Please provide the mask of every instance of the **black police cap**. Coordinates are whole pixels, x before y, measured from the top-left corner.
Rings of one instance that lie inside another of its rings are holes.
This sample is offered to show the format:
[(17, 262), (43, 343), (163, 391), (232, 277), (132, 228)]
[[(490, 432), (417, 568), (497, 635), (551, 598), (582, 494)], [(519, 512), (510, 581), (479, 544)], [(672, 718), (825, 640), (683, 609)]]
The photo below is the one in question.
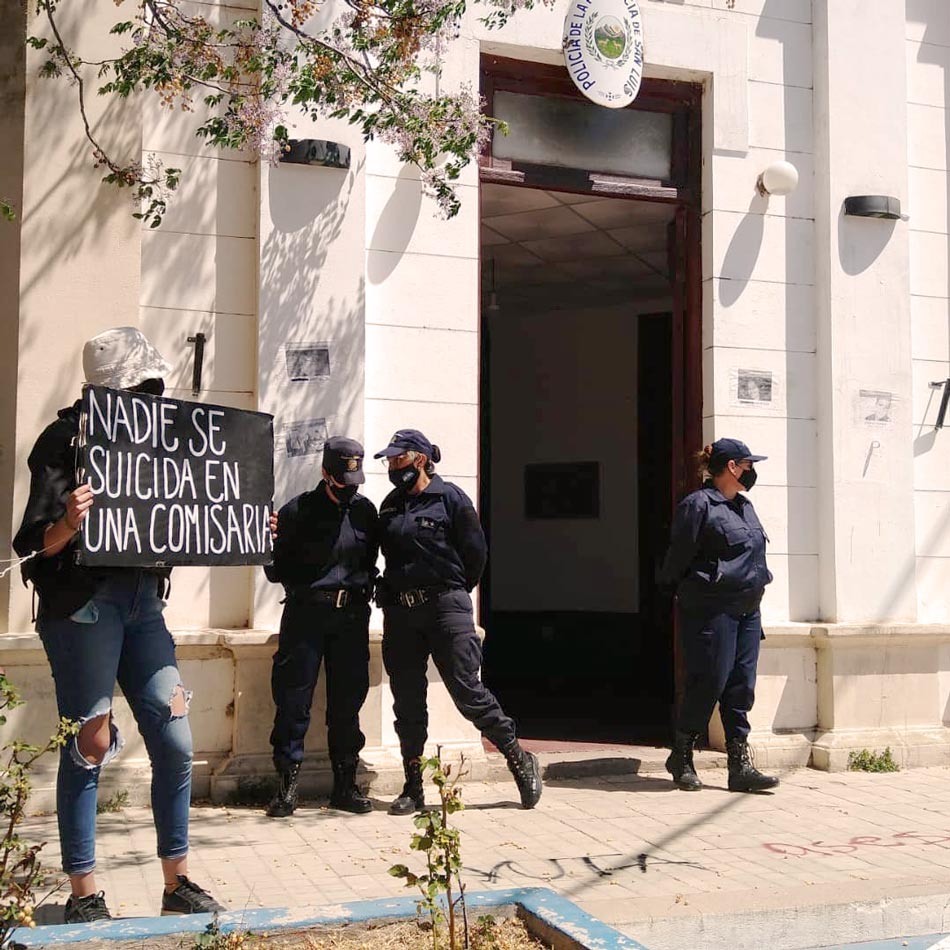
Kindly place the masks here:
[(717, 468), (732, 460), (739, 461), (747, 460), (751, 462), (765, 461), (766, 456), (752, 454), (748, 446), (740, 440), (728, 438), (722, 438), (711, 444), (710, 450), (710, 465)]
[(408, 451), (415, 451), (424, 455), (432, 461), (438, 463), (441, 459), (441, 453), (439, 447), (431, 442), (421, 431), (413, 429), (403, 429), (396, 432), (386, 447), (375, 454), (373, 458), (394, 457)]
[(362, 467), (364, 452), (363, 446), (358, 442), (349, 438), (334, 436), (327, 440), (324, 447), (323, 462), (323, 468), (337, 481), (346, 485), (358, 485), (366, 482)]

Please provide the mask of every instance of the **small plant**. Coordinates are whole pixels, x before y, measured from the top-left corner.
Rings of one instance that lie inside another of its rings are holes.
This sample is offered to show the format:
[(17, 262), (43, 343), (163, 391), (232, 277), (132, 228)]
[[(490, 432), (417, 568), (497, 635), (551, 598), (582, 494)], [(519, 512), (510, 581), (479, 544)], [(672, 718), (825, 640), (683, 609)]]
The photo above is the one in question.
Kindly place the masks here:
[(883, 753), (877, 753), (866, 749), (849, 752), (847, 770), (856, 771), (879, 773), (898, 772), (900, 768), (893, 758), (890, 748), (886, 747)]
[(433, 782), (439, 791), (440, 807), (425, 811), (413, 820), (417, 831), (413, 834), (410, 846), (412, 850), (424, 853), (426, 858), (426, 873), (418, 875), (402, 864), (395, 865), (388, 870), (391, 875), (405, 880), (407, 887), (417, 887), (423, 896), (417, 905), (420, 914), (425, 912), (430, 916), (433, 950), (439, 950), (442, 927), (447, 917), (449, 950), (458, 950), (459, 929), (457, 925), (458, 909), (462, 914), (465, 947), (469, 946), (468, 925), (464, 899), (464, 887), (460, 879), (462, 865), (460, 849), (460, 831), (450, 825), (450, 816), (464, 809), (458, 782), (464, 774), (464, 755), (460, 761), (458, 771), (454, 776), (452, 767), (441, 762), (441, 747), (433, 758), (421, 758), (420, 763), (423, 775), (431, 771)]
[(237, 931), (223, 932), (218, 922), (217, 913), (202, 933), (198, 934), (194, 939), (191, 950), (243, 950), (248, 939), (252, 934), (246, 931)]
[(477, 918), (473, 935), (473, 944), (477, 945), (480, 950), (501, 950), (498, 931), (498, 923), (492, 915), (482, 915)]
[[(11, 946), (13, 933), (18, 927), (35, 927), (33, 914), (36, 903), (35, 891), (45, 880), (38, 855), (45, 843), (29, 844), (20, 839), (19, 831), (31, 789), (30, 772), (43, 755), (61, 749), (79, 730), (78, 724), (62, 718), (56, 732), (43, 747), (13, 740), (2, 747), (3, 759), (0, 763), (0, 872), (0, 948)], [(0, 727), (6, 723), (6, 712), (23, 704), (19, 694), (4, 672), (0, 670)]]
[(129, 795), (128, 791), (123, 789), (117, 791), (108, 798), (103, 801), (97, 802), (96, 814), (117, 813), (122, 812), (128, 804), (129, 799)]

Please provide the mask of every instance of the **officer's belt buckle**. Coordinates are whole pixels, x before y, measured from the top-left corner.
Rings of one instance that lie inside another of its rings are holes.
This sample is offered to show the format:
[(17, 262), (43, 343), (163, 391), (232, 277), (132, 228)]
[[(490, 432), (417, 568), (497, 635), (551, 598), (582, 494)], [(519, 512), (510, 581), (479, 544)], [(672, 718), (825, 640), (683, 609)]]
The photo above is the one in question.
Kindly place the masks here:
[(344, 589), (340, 589), (337, 593), (334, 606), (339, 610), (347, 605), (349, 598), (349, 592)]
[(403, 592), (402, 596), (403, 602), (407, 607), (411, 608), (426, 603), (426, 599), (425, 592), (421, 590), (411, 590)]

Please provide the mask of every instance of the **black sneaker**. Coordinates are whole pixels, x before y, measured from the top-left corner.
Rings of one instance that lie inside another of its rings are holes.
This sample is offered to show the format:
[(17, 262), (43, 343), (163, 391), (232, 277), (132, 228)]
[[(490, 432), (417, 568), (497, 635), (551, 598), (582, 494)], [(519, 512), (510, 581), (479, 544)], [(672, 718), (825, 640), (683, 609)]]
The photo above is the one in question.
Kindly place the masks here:
[(214, 913), (225, 912), (226, 908), (215, 900), (209, 893), (191, 881), (185, 875), (177, 875), (178, 886), (170, 893), (163, 893), (161, 915), (179, 915), (199, 913)]
[(64, 919), (66, 924), (72, 924), (87, 923), (102, 920), (111, 920), (112, 916), (104, 900), (104, 891), (99, 892), (85, 897), (70, 896), (66, 902)]

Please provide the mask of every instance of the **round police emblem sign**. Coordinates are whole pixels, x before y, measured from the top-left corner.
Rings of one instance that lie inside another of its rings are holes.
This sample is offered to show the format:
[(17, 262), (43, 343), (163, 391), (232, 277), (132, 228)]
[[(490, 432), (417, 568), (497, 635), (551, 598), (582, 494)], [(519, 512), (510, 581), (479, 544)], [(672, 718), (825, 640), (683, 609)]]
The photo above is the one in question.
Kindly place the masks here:
[(576, 86), (595, 103), (612, 108), (623, 108), (634, 100), (640, 88), (643, 64), (643, 39), (641, 15), (637, 0), (571, 0), (564, 24), (563, 47), (567, 69)]

